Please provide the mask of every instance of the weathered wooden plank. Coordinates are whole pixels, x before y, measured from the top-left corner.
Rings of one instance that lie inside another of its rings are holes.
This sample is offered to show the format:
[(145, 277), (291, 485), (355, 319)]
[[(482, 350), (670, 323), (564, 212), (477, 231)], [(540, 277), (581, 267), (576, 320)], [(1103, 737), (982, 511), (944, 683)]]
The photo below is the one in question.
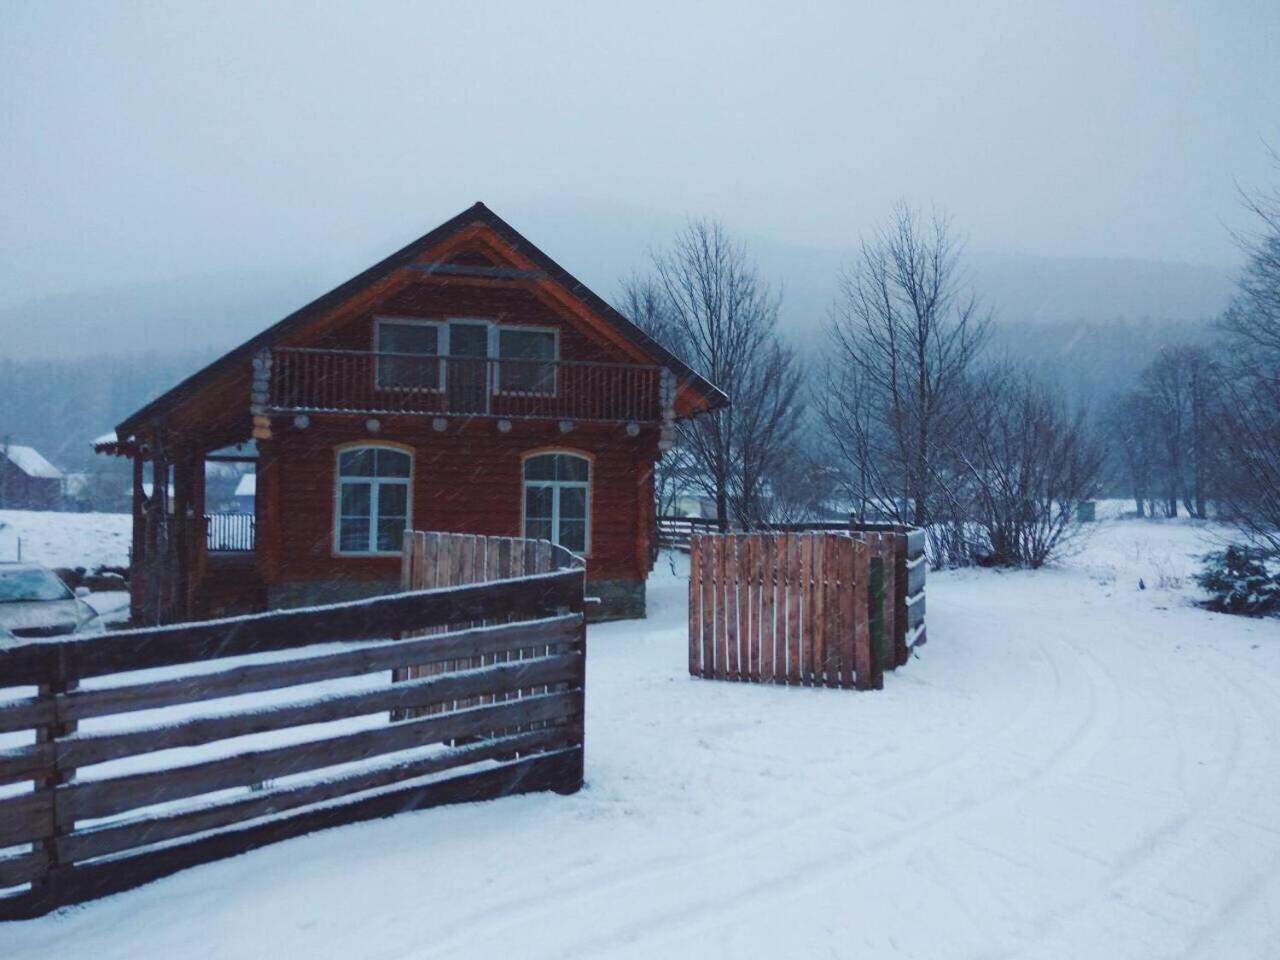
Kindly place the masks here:
[(924, 530), (919, 528), (912, 528), (906, 532), (906, 551), (908, 560), (925, 555), (926, 535)]
[(52, 835), (53, 815), (53, 790), (44, 789), (0, 799), (0, 848), (33, 842)]
[(838, 564), (841, 582), (838, 610), (840, 661), (839, 682), (842, 687), (851, 688), (854, 682), (854, 638), (857, 625), (857, 611), (855, 605), (856, 586), (855, 581), (855, 541), (843, 538), (838, 541)]
[(828, 622), (829, 618), (828, 595), (827, 547), (831, 537), (825, 534), (817, 534), (813, 536), (814, 544), (814, 682), (820, 686), (827, 682), (827, 669), (829, 664), (828, 639)]
[(41, 779), (54, 773), (55, 756), (52, 743), (47, 741), (0, 751), (0, 786), (20, 782)]
[(751, 534), (744, 538), (740, 548), (742, 555), (741, 582), (739, 593), (739, 630), (741, 650), (741, 661), (740, 668), (741, 678), (755, 682), (759, 681), (758, 588), (758, 556), (759, 534)]
[(926, 595), (923, 592), (909, 599), (908, 608), (908, 619), (909, 627), (913, 629), (923, 623), (925, 619)]
[(715, 574), (715, 626), (714, 661), (712, 665), (712, 676), (724, 678), (727, 674), (727, 617), (728, 591), (726, 585), (726, 560), (727, 538), (722, 535), (711, 538), (714, 550), (713, 559)]
[(739, 598), (740, 578), (739, 555), (740, 536), (729, 535), (724, 538), (725, 542), (725, 576), (726, 661), (724, 677), (737, 681), (740, 677)]
[(788, 558), (787, 567), (787, 632), (787, 678), (790, 683), (801, 683), (803, 678), (802, 606), (804, 593), (803, 535), (789, 535), (785, 539)]
[(872, 643), (869, 619), (867, 615), (869, 600), (869, 573), (870, 563), (869, 550), (865, 544), (858, 543), (855, 552), (855, 574), (856, 580), (855, 605), (860, 614), (858, 625), (855, 635), (855, 647), (856, 687), (861, 690), (880, 689), (883, 681)]
[(6, 733), (32, 729), (38, 726), (53, 723), (55, 719), (53, 702), (47, 698), (31, 697), (0, 702), (0, 733)]
[(55, 845), (64, 862), (75, 862), (163, 842), (323, 802), (484, 761), (580, 745), (567, 726), (556, 726), (447, 750), (431, 756), (389, 764), (370, 770), (292, 788), (279, 788), (175, 814), (136, 818), (128, 821), (81, 830), (57, 838)]
[(824, 639), (826, 652), (825, 663), (825, 679), (827, 687), (839, 687), (840, 660), (839, 599), (841, 591), (847, 586), (838, 565), (838, 548), (842, 538), (829, 534), (824, 537), (824, 577), (826, 585), (823, 608), (824, 621), (826, 625)]
[(694, 676), (700, 675), (702, 669), (701, 656), (701, 607), (702, 595), (700, 549), (701, 536), (696, 536), (691, 540), (688, 611), (688, 665), (689, 673)]
[(774, 598), (777, 569), (776, 537), (772, 534), (762, 534), (761, 539), (760, 568), (760, 615), (759, 646), (760, 652), (759, 675), (762, 682), (773, 682), (775, 678), (775, 650), (774, 646), (775, 624)]
[(119, 632), (55, 643), (31, 642), (0, 649), (0, 674), (15, 683), (38, 683), (51, 676), (60, 656), (65, 659), (67, 677), (82, 677), (293, 648), (324, 642), (365, 640), (394, 636), (404, 631), (506, 615), (536, 615), (556, 612), (558, 608), (581, 611), (583, 570), (569, 570), (525, 577), (514, 580), (380, 597), (318, 608), (278, 611), (229, 620), (218, 620)]
[(186, 868), (244, 852), (283, 840), (328, 828), (444, 804), (482, 800), (542, 790), (570, 792), (578, 787), (573, 777), (580, 763), (579, 748), (523, 759), (494, 768), (423, 785), (417, 784), (339, 805), (327, 806), (237, 830), (225, 831), (206, 838), (133, 856), (70, 867), (60, 879), (57, 899), (46, 893), (0, 900), (0, 920), (36, 916), (60, 904), (79, 902), (132, 888)]
[(400, 640), (357, 650), (265, 664), (250, 665), (213, 673), (96, 690), (80, 690), (57, 697), (59, 715), (72, 720), (151, 709), (383, 671), (406, 666), (439, 662), (522, 646), (528, 642), (573, 643), (579, 614), (569, 614), (510, 624), (466, 629), (414, 639)]
[(716, 583), (717, 569), (715, 561), (714, 537), (702, 536), (700, 540), (700, 562), (702, 582), (702, 612), (701, 635), (702, 639), (701, 660), (701, 677), (708, 678), (714, 676), (715, 669), (716, 615), (717, 598)]
[(801, 668), (802, 682), (812, 685), (816, 669), (814, 659), (814, 593), (814, 562), (813, 558), (814, 542), (814, 534), (800, 534), (801, 552), (802, 613), (801, 620)]
[(495, 730), (542, 720), (560, 720), (582, 710), (582, 696), (580, 690), (510, 701), (465, 711), (430, 716), (370, 730), (278, 748), (244, 752), (235, 756), (162, 770), (70, 784), (58, 789), (57, 817), (61, 825), (77, 820), (110, 816), (143, 806), (255, 783), (433, 743), (489, 734)]
[(909, 567), (907, 574), (907, 583), (906, 590), (908, 596), (918, 593), (925, 589), (927, 572), (927, 564), (922, 558), (913, 566)]
[(41, 879), (50, 864), (48, 854), (40, 847), (27, 852), (6, 857), (0, 857), (0, 889), (14, 887)]
[(577, 677), (582, 654), (578, 652), (484, 667), (458, 673), (441, 674), (388, 685), (384, 688), (350, 694), (322, 697), (282, 706), (198, 718), (175, 724), (128, 731), (75, 736), (56, 742), (57, 761), (62, 766), (82, 767), (130, 756), (181, 747), (197, 746), (220, 740), (300, 726), (323, 723), (390, 710), (402, 710), (458, 701), (483, 693), (509, 692), (544, 684), (570, 681)]
[(907, 639), (908, 629), (906, 603), (909, 579), (907, 563), (907, 544), (905, 530), (893, 533), (895, 578), (894, 615), (895, 649), (898, 666), (906, 665), (910, 655)]

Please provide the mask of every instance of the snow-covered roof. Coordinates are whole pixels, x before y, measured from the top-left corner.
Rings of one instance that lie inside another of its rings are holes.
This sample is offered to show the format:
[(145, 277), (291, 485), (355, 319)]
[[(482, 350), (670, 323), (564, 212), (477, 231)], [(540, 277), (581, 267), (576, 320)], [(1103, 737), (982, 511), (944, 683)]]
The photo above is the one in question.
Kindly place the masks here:
[(248, 473), (241, 476), (234, 493), (238, 497), (251, 497), (256, 495), (256, 473)]
[(63, 476), (62, 472), (51, 464), (37, 451), (32, 447), (14, 444), (0, 447), (0, 454), (5, 455), (10, 462), (29, 477), (43, 479), (54, 479), (61, 480)]
[(112, 430), (97, 437), (91, 442), (91, 446), (96, 447), (110, 444), (114, 444), (118, 442), (116, 431)]

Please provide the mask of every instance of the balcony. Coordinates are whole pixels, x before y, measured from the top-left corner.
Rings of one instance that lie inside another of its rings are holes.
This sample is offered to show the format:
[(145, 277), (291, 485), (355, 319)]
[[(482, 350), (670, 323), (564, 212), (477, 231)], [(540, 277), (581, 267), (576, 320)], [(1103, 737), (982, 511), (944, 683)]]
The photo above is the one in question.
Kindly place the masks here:
[(650, 423), (661, 422), (674, 396), (673, 376), (661, 367), (626, 364), (565, 361), (452, 357), (298, 348), (276, 348), (259, 368), (259, 377), (266, 382), (266, 409), (274, 413), (316, 413), (401, 414)]

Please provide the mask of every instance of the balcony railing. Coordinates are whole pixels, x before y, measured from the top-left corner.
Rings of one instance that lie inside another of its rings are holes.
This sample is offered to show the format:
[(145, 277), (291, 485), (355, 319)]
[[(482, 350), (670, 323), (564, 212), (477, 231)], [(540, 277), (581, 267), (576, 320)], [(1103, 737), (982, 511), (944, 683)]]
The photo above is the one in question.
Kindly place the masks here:
[(548, 419), (655, 422), (663, 418), (662, 368), (642, 365), (564, 361), (449, 357), (302, 348), (280, 348), (271, 351), (267, 408), (277, 412), (324, 412), (488, 416), (512, 419)]

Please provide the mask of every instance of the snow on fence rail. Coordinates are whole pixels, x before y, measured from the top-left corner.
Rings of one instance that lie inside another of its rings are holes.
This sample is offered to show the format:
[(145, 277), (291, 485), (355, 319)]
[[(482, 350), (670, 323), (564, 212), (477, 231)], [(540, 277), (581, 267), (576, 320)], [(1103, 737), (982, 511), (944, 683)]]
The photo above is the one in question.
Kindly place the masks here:
[(918, 531), (882, 525), (880, 529), (832, 532), (766, 532), (746, 534), (694, 534), (690, 541), (689, 673), (706, 678), (877, 689), (883, 685), (883, 671), (906, 663), (911, 647), (924, 642), (924, 586), (923, 535)]
[[(0, 686), (12, 688), (0, 703), (0, 735), (34, 730), (36, 743), (0, 751), (0, 920), (36, 916), (57, 907), (127, 889), (180, 870), (314, 830), (436, 805), (541, 790), (575, 792), (583, 782), (584, 571), (574, 568), (495, 581), (239, 618), (0, 647)], [(386, 672), (439, 662), (453, 666), (433, 676), (387, 684)], [(388, 716), (442, 704), (446, 712), (396, 723)], [(227, 697), (243, 698), (199, 711), (191, 707)], [(320, 690), (293, 689), (281, 700), (279, 690), (324, 682)], [(160, 675), (118, 675), (157, 667)], [(166, 723), (143, 711), (167, 710)]]

